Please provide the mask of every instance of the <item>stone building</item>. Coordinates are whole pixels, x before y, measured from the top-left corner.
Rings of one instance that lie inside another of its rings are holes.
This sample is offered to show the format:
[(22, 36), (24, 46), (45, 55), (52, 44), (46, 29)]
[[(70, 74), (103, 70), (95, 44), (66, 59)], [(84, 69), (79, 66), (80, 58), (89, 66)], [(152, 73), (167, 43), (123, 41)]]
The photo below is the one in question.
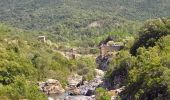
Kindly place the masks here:
[(100, 54), (102, 58), (108, 55), (110, 51), (111, 52), (116, 52), (123, 48), (123, 46), (118, 44), (109, 45), (105, 44), (101, 44), (100, 47)]

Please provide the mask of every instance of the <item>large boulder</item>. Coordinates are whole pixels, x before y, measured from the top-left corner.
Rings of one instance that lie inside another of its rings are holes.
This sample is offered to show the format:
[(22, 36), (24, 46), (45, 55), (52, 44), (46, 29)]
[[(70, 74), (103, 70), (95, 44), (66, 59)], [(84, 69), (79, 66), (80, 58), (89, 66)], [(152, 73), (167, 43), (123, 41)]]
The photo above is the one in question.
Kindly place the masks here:
[(71, 89), (67, 92), (69, 92), (69, 95), (81, 95), (80, 90), (80, 89), (76, 87), (76, 88)]
[(97, 79), (98, 78), (103, 78), (105, 74), (103, 70), (97, 69), (95, 69)]
[(61, 94), (65, 92), (65, 91), (62, 87), (62, 86), (58, 80), (53, 79), (49, 79), (45, 82), (43, 82), (39, 83), (39, 86), (42, 91), (49, 95), (52, 94)]
[(79, 87), (81, 95), (82, 94), (83, 95), (90, 96), (94, 94), (96, 88), (103, 83), (102, 78), (96, 78), (98, 77), (95, 78), (87, 83), (88, 84), (85, 84)]
[(74, 75), (70, 75), (68, 78), (68, 85), (71, 86), (75, 86), (75, 87), (82, 84), (83, 80), (83, 77), (77, 74), (72, 74)]

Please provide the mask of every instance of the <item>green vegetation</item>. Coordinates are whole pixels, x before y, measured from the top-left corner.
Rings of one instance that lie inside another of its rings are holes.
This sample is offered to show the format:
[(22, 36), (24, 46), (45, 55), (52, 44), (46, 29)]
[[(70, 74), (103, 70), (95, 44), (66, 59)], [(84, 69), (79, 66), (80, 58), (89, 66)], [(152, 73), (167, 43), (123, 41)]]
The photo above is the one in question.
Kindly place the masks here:
[[(0, 15), (1, 13), (0, 19), (1, 21), (12, 25), (21, 28), (38, 30), (51, 32), (48, 36), (50, 39), (56, 42), (71, 42), (70, 45), (83, 46), (86, 44), (90, 44), (85, 47), (95, 45), (105, 36), (104, 38), (109, 34), (105, 34), (110, 32), (118, 34), (135, 34), (138, 29), (140, 25), (139, 21), (134, 19), (146, 19), (154, 16), (155, 17), (167, 16), (169, 10), (167, 10), (169, 1), (163, 2), (151, 0), (154, 4), (147, 5), (148, 8), (150, 6), (151, 10), (145, 9), (144, 5), (149, 2), (146, 0), (141, 0), (137, 2), (130, 0), (125, 1), (115, 0), (104, 0), (106, 1), (100, 0), (61, 0), (33, 0), (29, 1), (25, 0), (1, 0), (0, 5), (1, 5), (0, 9)], [(162, 5), (162, 9), (158, 12), (157, 5)], [(141, 11), (141, 13), (138, 12)]]
[(47, 100), (47, 96), (46, 98), (45, 94), (42, 93), (36, 85), (32, 85), (32, 84), (26, 81), (27, 80), (23, 78), (25, 77), (16, 77), (14, 82), (9, 85), (3, 86), (0, 87), (0, 98), (3, 100), (15, 100), (24, 99), (26, 98), (32, 100)]
[(64, 87), (67, 83), (67, 77), (72, 73), (77, 73), (83, 76), (87, 80), (92, 79), (95, 75), (94, 71), (95, 65), (95, 59), (93, 58), (85, 57), (81, 57), (74, 60), (75, 59), (68, 59), (60, 53), (57, 49), (59, 49), (57, 44), (48, 41), (46, 42), (41, 42), (37, 40), (34, 36), (34, 33), (38, 35), (38, 33), (27, 31), (10, 27), (3, 24), (0, 24), (0, 60), (0, 93), (0, 97), (1, 97), (8, 100), (9, 99), (17, 100), (19, 99), (26, 98), (32, 100), (42, 100), (46, 98), (46, 96), (42, 94), (37, 87), (36, 83), (39, 81), (44, 81), (47, 79), (51, 78), (59, 80)]
[[(62, 49), (67, 49), (69, 48), (62, 47), (61, 43), (55, 43), (48, 40), (45, 42), (41, 42), (37, 40), (37, 36), (42, 35), (46, 35), (50, 33), (45, 33), (33, 31), (28, 31), (16, 28), (11, 27), (3, 24), (0, 24), (0, 77), (0, 97), (5, 100), (12, 99), (16, 100), (20, 99), (25, 98), (33, 100), (41, 99), (42, 100), (47, 98), (42, 92), (40, 92), (36, 84), (39, 81), (43, 81), (49, 78), (58, 79), (64, 87), (67, 83), (67, 76), (73, 73), (77, 73), (85, 78), (85, 80), (91, 80), (95, 75), (94, 69), (96, 68), (95, 62), (95, 58), (92, 56), (84, 56), (80, 55), (77, 59), (69, 59), (62, 54)], [(130, 37), (125, 39), (121, 39), (129, 35), (124, 36), (116, 34), (118, 40), (126, 43), (124, 49), (119, 52), (115, 59), (110, 62), (109, 68), (105, 77), (112, 82), (114, 82), (116, 76), (121, 76), (121, 80), (118, 87), (126, 86), (126, 90), (120, 95), (121, 98), (125, 98), (137, 100), (150, 99), (148, 100), (157, 99), (169, 99), (170, 93), (170, 84), (169, 80), (170, 64), (170, 41), (169, 43), (170, 35), (169, 36), (170, 29), (169, 24), (169, 19), (154, 19), (156, 20), (147, 21), (144, 25), (139, 32), (139, 36), (134, 40)], [(101, 88), (96, 89), (97, 100), (109, 100), (110, 96), (105, 89)], [(95, 49), (91, 49), (94, 54), (99, 51)], [(114, 32), (110, 32), (109, 35), (115, 35)], [(102, 40), (104, 36), (98, 40)], [(135, 49), (135, 53), (131, 51)], [(80, 53), (83, 54), (83, 52)]]
[[(96, 56), (99, 51), (97, 45), (103, 40), (109, 36), (114, 36), (118, 42), (111, 41), (107, 44), (111, 45), (115, 43), (121, 44), (125, 44), (123, 50), (119, 51), (113, 60), (111, 61), (105, 77), (111, 82), (115, 82), (114, 85), (117, 84), (117, 87), (125, 86), (127, 89), (120, 94), (121, 99), (138, 100), (166, 100), (170, 99), (170, 19), (162, 17), (170, 17), (170, 0), (1, 0), (0, 5), (0, 99), (7, 100), (29, 99), (30, 100), (44, 100), (48, 98), (40, 91), (36, 84), (39, 81), (44, 81), (50, 78), (59, 80), (63, 86), (66, 86), (68, 75), (75, 73), (82, 75), (85, 80), (91, 80), (95, 75), (94, 69), (96, 68), (95, 59)], [(96, 89), (97, 100), (109, 100), (110, 98), (106, 90), (102, 88)], [(69, 59), (64, 53), (73, 48), (79, 49), (78, 53), (79, 57), (75, 59)], [(42, 42), (37, 40), (37, 36), (46, 36), (47, 42)], [(119, 76), (120, 82), (116, 83), (115, 81)], [(160, 17), (160, 19), (148, 20), (148, 19)], [(146, 24), (141, 22), (147, 20)]]
[[(146, 22), (145, 26), (141, 29), (140, 33), (144, 34), (140, 34), (134, 44), (135, 45), (140, 42), (141, 44), (142, 45), (138, 45), (137, 51), (135, 56), (133, 56), (129, 53), (129, 49), (125, 48), (124, 50), (120, 51), (118, 56), (111, 62), (110, 67), (106, 75), (106, 76), (109, 80), (114, 81), (116, 75), (117, 76), (121, 76), (120, 86), (126, 86), (126, 89), (121, 95), (122, 98), (137, 100), (160, 100), (164, 99), (166, 100), (170, 99), (169, 84), (169, 72), (170, 68), (169, 64), (170, 60), (169, 61), (170, 53), (170, 41), (169, 43), (170, 36), (169, 31), (170, 29), (169, 24), (170, 26), (169, 19), (164, 19), (164, 23), (158, 19), (157, 20), (153, 20), (148, 22)], [(147, 44), (147, 46), (146, 46), (142, 44)], [(143, 38), (143, 37), (147, 37), (148, 38)], [(134, 48), (134, 46), (131, 47)]]
[(95, 92), (96, 92), (96, 98), (97, 96), (96, 100), (110, 100), (111, 97), (105, 89), (101, 88), (97, 88)]
[(109, 33), (123, 35), (128, 35), (135, 34), (141, 25), (141, 21), (157, 17), (168, 17), (170, 14), (170, 1), (168, 0), (120, 0), (62, 0), (30, 0), (32, 1), (24, 0), (1, 0), (0, 5), (0, 12), (1, 16), (0, 17), (0, 21), (5, 23), (10, 24), (16, 27), (29, 30), (31, 29), (41, 31), (49, 31), (48, 38), (55, 42), (59, 42), (66, 45), (69, 41), (69, 45), (88, 47), (96, 46), (102, 39), (107, 37)]
[(144, 26), (139, 34), (139, 38), (137, 39), (135, 43), (131, 49), (131, 52), (134, 56), (136, 53), (138, 48), (143, 46), (147, 48), (153, 46), (155, 46), (155, 41), (156, 41), (162, 37), (163, 36), (169, 35), (170, 33), (170, 28), (169, 30), (170, 25), (169, 20), (163, 19), (157, 19), (159, 20), (152, 21), (148, 21), (145, 26)]

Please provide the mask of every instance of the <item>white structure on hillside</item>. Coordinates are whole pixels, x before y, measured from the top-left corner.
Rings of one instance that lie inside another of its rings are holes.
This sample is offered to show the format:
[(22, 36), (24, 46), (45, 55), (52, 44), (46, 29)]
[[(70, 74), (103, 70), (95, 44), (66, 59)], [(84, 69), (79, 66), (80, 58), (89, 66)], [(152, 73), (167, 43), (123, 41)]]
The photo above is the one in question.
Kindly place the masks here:
[(44, 42), (46, 42), (46, 37), (44, 36), (38, 36), (38, 40)]

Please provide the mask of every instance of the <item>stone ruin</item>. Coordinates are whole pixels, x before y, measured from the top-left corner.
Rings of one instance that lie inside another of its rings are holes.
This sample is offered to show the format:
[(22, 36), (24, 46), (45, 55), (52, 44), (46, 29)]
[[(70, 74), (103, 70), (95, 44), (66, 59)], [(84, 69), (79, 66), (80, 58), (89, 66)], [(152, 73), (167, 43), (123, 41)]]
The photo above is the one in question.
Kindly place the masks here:
[(103, 59), (104, 57), (109, 55), (109, 52), (116, 52), (122, 49), (123, 46), (121, 45), (116, 44), (114, 45), (108, 46), (110, 45), (102, 44), (100, 47), (100, 54)]
[(123, 43), (121, 42), (116, 42), (115, 43), (116, 39), (109, 36), (109, 37), (104, 40), (100, 42), (99, 46), (100, 52), (100, 57), (99, 55), (96, 59), (96, 63), (99, 65), (99, 69), (103, 70), (107, 70), (107, 67), (110, 61), (110, 59), (114, 57), (117, 53), (117, 52), (123, 48)]
[(100, 42), (99, 47), (100, 51), (100, 55), (102, 59), (103, 58), (109, 55), (109, 52), (116, 52), (122, 49), (123, 47), (123, 45), (121, 44), (114, 43), (110, 45), (108, 44), (110, 41), (115, 42), (116, 40), (116, 39), (109, 36), (108, 38)]
[(38, 41), (45, 42), (46, 42), (46, 36), (38, 36)]

